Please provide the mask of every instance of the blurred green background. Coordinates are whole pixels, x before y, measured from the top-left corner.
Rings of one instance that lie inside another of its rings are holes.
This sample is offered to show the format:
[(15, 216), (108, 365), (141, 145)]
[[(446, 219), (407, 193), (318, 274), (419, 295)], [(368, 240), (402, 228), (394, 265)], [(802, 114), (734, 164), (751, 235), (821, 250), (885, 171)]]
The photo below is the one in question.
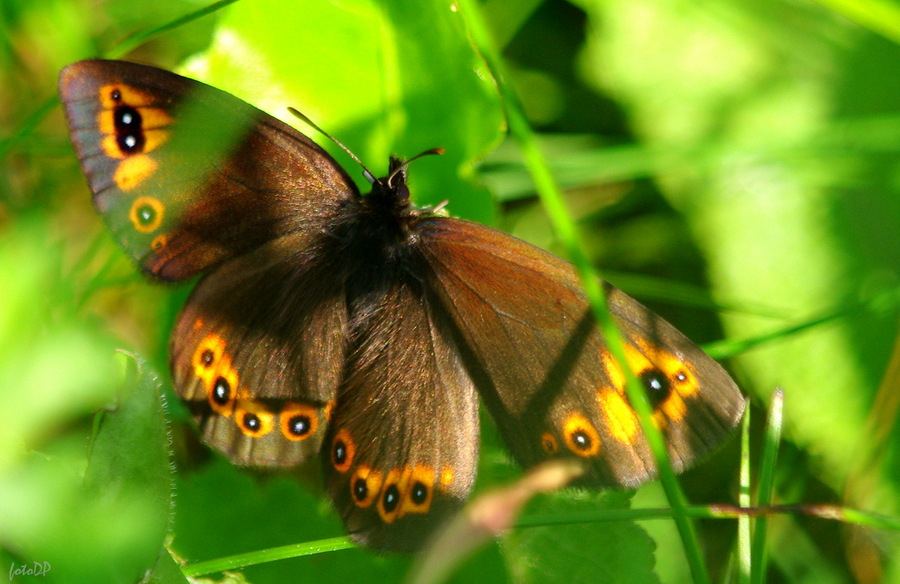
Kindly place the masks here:
[[(190, 287), (158, 286), (139, 275), (95, 215), (54, 95), (59, 68), (84, 57), (115, 55), (189, 73), (288, 120), (287, 105), (301, 110), (356, 152), (377, 175), (384, 172), (391, 151), (407, 157), (440, 145), (448, 154), (414, 163), (410, 186), (419, 205), (449, 201), (449, 213), (486, 222), (561, 254), (505, 125), (493, 82), (467, 40), (464, 17), (447, 2), (350, 0), (293, 3), (247, 0), (133, 43), (134, 36), (204, 7), (203, 2), (161, 0), (148, 4), (115, 0), (0, 0), (0, 385), (0, 580), (24, 567), (51, 566), (47, 573), (12, 575), (13, 582), (128, 582), (145, 575), (165, 537), (175, 555), (192, 562), (343, 534), (314, 476), (253, 476), (199, 447), (168, 382), (167, 333)], [(900, 474), (895, 423), (900, 387), (896, 342), (900, 272), (900, 4), (887, 0), (575, 0), (493, 0), (480, 4), (516, 90), (580, 229), (582, 244), (604, 277), (639, 298), (725, 362), (754, 404), (751, 460), (756, 463), (763, 409), (776, 385), (786, 389), (785, 438), (776, 468), (777, 503), (836, 503), (897, 516)], [(517, 530), (469, 560), (455, 577), (458, 581), (589, 582), (684, 582), (690, 579), (681, 544), (669, 520), (643, 523), (602, 523)], [(900, 582), (895, 533), (851, 530), (838, 522), (781, 514), (770, 519), (768, 582)], [(256, 582), (396, 582), (407, 572), (410, 560), (350, 550), (250, 567), (235, 578)], [(736, 502), (739, 447), (736, 439), (683, 479), (694, 503)], [(666, 505), (658, 485), (648, 485), (632, 497), (567, 491), (535, 501), (530, 513)], [(727, 581), (734, 565), (734, 522), (703, 521), (698, 526), (713, 581)], [(518, 477), (486, 418), (477, 491)], [(156, 581), (179, 581), (168, 562), (157, 569)], [(362, 175), (343, 153), (334, 153), (355, 178)]]

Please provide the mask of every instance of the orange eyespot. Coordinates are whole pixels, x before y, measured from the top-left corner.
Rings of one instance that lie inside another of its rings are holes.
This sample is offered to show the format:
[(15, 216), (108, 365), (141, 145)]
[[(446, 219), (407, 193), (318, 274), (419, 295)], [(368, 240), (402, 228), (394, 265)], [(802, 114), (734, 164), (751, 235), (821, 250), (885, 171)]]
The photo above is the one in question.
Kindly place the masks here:
[[(408, 513), (427, 513), (432, 503), (436, 474), (434, 468), (427, 465), (407, 466), (390, 470), (385, 478), (376, 507), (380, 516), (384, 522), (389, 524)], [(446, 480), (445, 486), (452, 480), (452, 471), (448, 466), (442, 470), (441, 481)]]
[(152, 197), (143, 196), (135, 199), (130, 210), (129, 217), (136, 230), (142, 233), (151, 233), (160, 227), (164, 214), (164, 205), (158, 200)]
[(670, 352), (644, 341), (639, 341), (638, 345), (660, 372), (666, 376), (668, 382), (681, 396), (686, 397), (699, 391), (699, 383), (694, 375), (692, 365), (688, 362), (684, 362)]
[(274, 423), (274, 414), (265, 407), (262, 403), (251, 400), (242, 400), (237, 401), (234, 411), (235, 421), (242, 433), (253, 438), (257, 438), (267, 434), (273, 429)]
[(142, 182), (156, 170), (157, 163), (145, 155), (168, 141), (170, 137), (170, 131), (163, 129), (173, 123), (172, 117), (162, 108), (147, 107), (155, 103), (152, 95), (126, 85), (116, 84), (102, 87), (100, 91), (100, 99), (103, 107), (98, 114), (97, 125), (103, 137), (101, 143), (102, 150), (110, 158), (123, 160), (115, 174), (115, 181), (121, 190), (130, 190)]
[(303, 440), (315, 434), (318, 426), (318, 411), (314, 406), (307, 404), (292, 402), (286, 403), (279, 416), (281, 429), (283, 435), (290, 440), (297, 441)]
[(365, 465), (359, 465), (354, 472), (350, 482), (351, 494), (355, 504), (361, 508), (369, 507), (372, 503), (380, 494), (382, 485), (382, 473), (371, 469)]
[[(123, 160), (151, 152), (167, 142), (171, 134), (170, 130), (156, 129), (147, 129), (147, 118), (141, 121), (142, 126), (123, 132), (115, 128), (115, 117), (121, 113), (111, 110), (100, 112), (98, 122), (103, 137), (101, 141), (101, 148), (108, 158)], [(150, 113), (162, 110), (139, 110)]]
[(210, 333), (199, 343), (192, 357), (192, 365), (197, 376), (198, 377), (205, 380), (213, 374), (221, 361), (222, 357), (225, 353), (225, 340), (214, 334)]
[(129, 105), (133, 107), (148, 106), (154, 104), (155, 100), (151, 94), (143, 92), (128, 85), (117, 83), (102, 86), (99, 91), (99, 95), (103, 108), (110, 109), (122, 105)]
[[(137, 107), (132, 104), (122, 104), (100, 110), (97, 119), (98, 128), (103, 135), (115, 135), (123, 126), (122, 122), (129, 122), (126, 127), (130, 125), (132, 129), (139, 129), (148, 134), (172, 124), (174, 120), (162, 109), (141, 106)], [(122, 113), (134, 112), (141, 121), (137, 127), (132, 120), (122, 120)]]
[(405, 482), (406, 488), (402, 494), (402, 504), (397, 514), (401, 517), (407, 513), (428, 513), (432, 500), (435, 475), (434, 469), (425, 465), (416, 465), (411, 470), (405, 469), (404, 475), (409, 475)]
[(226, 417), (230, 416), (233, 410), (237, 393), (239, 381), (237, 373), (231, 366), (230, 360), (227, 356), (223, 356), (212, 374), (201, 377), (206, 387), (208, 403), (215, 412)]
[(593, 425), (583, 416), (577, 413), (571, 413), (565, 420), (563, 426), (563, 435), (567, 448), (575, 454), (581, 457), (592, 457), (596, 456), (600, 453), (601, 445), (599, 434)]
[(552, 455), (558, 452), (558, 444), (556, 438), (549, 432), (544, 432), (541, 437), (541, 446), (545, 453)]
[(377, 508), (379, 515), (385, 523), (391, 524), (397, 517), (407, 484), (409, 477), (408, 466), (405, 473), (402, 469), (392, 469), (385, 479), (383, 488), (378, 499)]
[(349, 432), (346, 428), (342, 428), (335, 436), (332, 442), (331, 456), (333, 465), (336, 470), (342, 473), (348, 471), (352, 464), (355, 454), (355, 444)]
[(162, 250), (168, 242), (168, 235), (162, 234), (157, 236), (152, 240), (151, 245), (151, 250), (156, 253)]
[[(654, 407), (653, 422), (659, 429), (668, 425), (668, 420), (680, 421), (687, 414), (684, 399), (699, 391), (699, 383), (690, 364), (681, 360), (673, 354), (644, 340), (637, 340), (637, 346), (626, 345), (626, 354), (629, 365), (645, 387), (649, 399)], [(620, 394), (624, 395), (624, 377), (621, 371), (613, 362), (610, 354), (604, 350), (602, 357), (609, 379)]]

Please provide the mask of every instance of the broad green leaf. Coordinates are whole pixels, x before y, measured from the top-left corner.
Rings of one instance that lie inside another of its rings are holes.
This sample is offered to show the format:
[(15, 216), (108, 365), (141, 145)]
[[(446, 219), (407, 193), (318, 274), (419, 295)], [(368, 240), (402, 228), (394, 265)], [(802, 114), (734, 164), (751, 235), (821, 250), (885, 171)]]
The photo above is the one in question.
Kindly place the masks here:
[(157, 377), (143, 360), (128, 359), (131, 376), (114, 408), (101, 413), (96, 435), (93, 441), (84, 482), (87, 498), (90, 503), (119, 515), (130, 515), (140, 529), (135, 530), (134, 539), (121, 546), (121, 552), (101, 557), (112, 582), (129, 581), (151, 571), (164, 551), (162, 547), (171, 522), (173, 498), (169, 437), (161, 388)]
[[(237, 3), (224, 11), (211, 48), (189, 62), (185, 70), (295, 125), (337, 156), (353, 177), (361, 177), (361, 170), (333, 145), (287, 112), (288, 105), (296, 108), (354, 151), (378, 177), (386, 172), (388, 155), (392, 153), (408, 158), (434, 146), (446, 149), (443, 157), (414, 162), (410, 170), (413, 196), (418, 204), (437, 204), (449, 198), (450, 213), (491, 222), (495, 208), (487, 192), (472, 183), (473, 164), (498, 142), (503, 126), (497, 94), (477, 55), (469, 45), (461, 15), (444, 2), (351, 0), (339, 3), (322, 2), (306, 3), (292, 11), (276, 0)], [(366, 182), (360, 180), (363, 192), (368, 190)]]
[[(581, 524), (523, 528), (511, 531), (504, 539), (504, 547), (509, 567), (515, 581), (526, 583), (562, 583), (581, 582), (635, 584), (654, 583), (659, 582), (653, 571), (655, 544), (641, 527), (630, 520)], [(542, 498), (528, 508), (531, 515), (571, 514), (579, 511), (603, 509), (628, 509), (630, 496), (623, 492), (594, 493), (580, 490), (567, 489)]]

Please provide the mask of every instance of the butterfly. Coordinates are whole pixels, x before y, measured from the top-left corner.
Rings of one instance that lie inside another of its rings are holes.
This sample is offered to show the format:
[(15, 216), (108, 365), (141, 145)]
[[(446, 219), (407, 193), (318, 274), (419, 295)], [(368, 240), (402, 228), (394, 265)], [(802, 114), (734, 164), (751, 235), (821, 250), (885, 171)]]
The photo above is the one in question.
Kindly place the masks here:
[[(344, 169), (316, 143), (288, 125), (220, 90), (157, 68), (119, 61), (89, 60), (71, 64), (60, 73), (59, 89), (75, 149), (93, 194), (94, 205), (125, 250), (149, 276), (163, 281), (182, 281), (201, 276), (177, 318), (170, 340), (170, 367), (175, 390), (192, 413), (204, 441), (236, 464), (253, 467), (290, 467), (319, 457), (328, 493), (348, 533), (360, 544), (381, 550), (413, 551), (468, 499), (475, 479), (479, 444), (479, 395), (515, 460), (525, 468), (553, 458), (580, 460), (585, 472), (578, 482), (589, 487), (635, 487), (655, 477), (655, 461), (624, 389), (624, 374), (605, 346), (573, 266), (558, 257), (493, 228), (412, 206), (405, 162), (392, 156), (386, 178), (372, 179), (370, 193), (362, 195)], [(611, 313), (624, 338), (628, 365), (646, 387), (653, 409), (653, 423), (663, 434), (675, 470), (682, 470), (714, 450), (735, 427), (744, 409), (743, 395), (725, 370), (667, 322), (613, 286), (604, 284)]]

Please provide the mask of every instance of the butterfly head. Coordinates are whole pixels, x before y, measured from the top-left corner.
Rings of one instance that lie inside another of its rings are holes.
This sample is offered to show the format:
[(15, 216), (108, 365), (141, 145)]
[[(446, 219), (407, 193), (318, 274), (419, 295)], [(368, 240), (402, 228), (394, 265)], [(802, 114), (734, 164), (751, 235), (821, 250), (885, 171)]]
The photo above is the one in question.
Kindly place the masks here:
[(423, 152), (408, 160), (395, 156), (390, 157), (389, 170), (387, 176), (375, 178), (366, 170), (366, 177), (372, 185), (371, 191), (362, 198), (362, 209), (356, 221), (357, 227), (377, 233), (377, 237), (382, 241), (400, 244), (411, 242), (415, 237), (412, 227), (421, 216), (434, 214), (433, 208), (417, 208), (412, 205), (407, 179), (407, 170), (410, 163), (423, 156), (443, 153), (443, 149), (435, 148)]

